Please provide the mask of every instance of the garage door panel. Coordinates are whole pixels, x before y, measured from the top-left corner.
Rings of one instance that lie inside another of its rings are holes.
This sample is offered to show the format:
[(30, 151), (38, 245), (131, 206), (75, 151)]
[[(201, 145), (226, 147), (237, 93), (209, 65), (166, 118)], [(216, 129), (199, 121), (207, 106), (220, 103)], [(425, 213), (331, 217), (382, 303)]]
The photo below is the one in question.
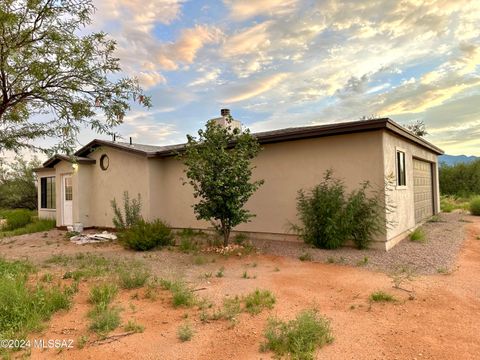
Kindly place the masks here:
[(413, 159), (413, 173), (414, 195), (415, 222), (418, 223), (433, 215), (433, 194), (432, 171), (432, 167), (431, 163), (417, 159)]

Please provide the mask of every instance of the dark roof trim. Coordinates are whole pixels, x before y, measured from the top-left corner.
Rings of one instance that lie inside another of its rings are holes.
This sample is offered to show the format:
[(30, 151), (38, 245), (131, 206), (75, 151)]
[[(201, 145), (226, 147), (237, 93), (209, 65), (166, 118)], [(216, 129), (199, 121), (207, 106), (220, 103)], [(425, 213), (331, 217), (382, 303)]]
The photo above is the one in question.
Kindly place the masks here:
[[(354, 133), (381, 130), (386, 130), (394, 133), (412, 142), (428, 149), (439, 155), (445, 153), (441, 149), (420, 137), (417, 136), (412, 133), (388, 118), (380, 118), (382, 119), (365, 120), (335, 124), (319, 125), (305, 127), (289, 128), (271, 131), (256, 133), (253, 134), (258, 140), (260, 144), (265, 144), (328, 136)], [(163, 157), (173, 156), (183, 151), (184, 143), (176, 146), (172, 146), (167, 149), (156, 152), (156, 156)]]
[[(57, 154), (43, 163), (43, 168), (52, 168), (58, 163), (61, 161), (65, 161), (73, 163), (84, 164), (95, 164), (96, 160), (84, 157), (59, 155)], [(38, 170), (40, 169), (36, 169), (36, 171)]]
[[(332, 124), (290, 128), (256, 133), (253, 134), (258, 140), (260, 144), (266, 144), (337, 135), (381, 130), (385, 130), (393, 133), (411, 142), (421, 146), (439, 155), (445, 152), (424, 139), (414, 134), (388, 118), (381, 118), (379, 119), (365, 120)], [(155, 146), (136, 144), (131, 144), (95, 139), (90, 142), (78, 150), (74, 155), (77, 163), (95, 163), (95, 160), (86, 157), (95, 149), (102, 146), (109, 147), (147, 157), (169, 157), (177, 155), (183, 151), (185, 144), (180, 144), (168, 146)], [(73, 159), (59, 154), (45, 162), (43, 167), (52, 167), (61, 160), (70, 161)]]
[[(90, 142), (78, 150), (75, 154), (77, 156), (87, 156), (95, 149), (102, 146), (106, 146), (133, 153), (140, 155), (148, 155), (150, 154), (154, 156), (155, 152), (151, 152), (139, 149), (136, 149), (133, 147), (125, 145), (111, 141), (99, 140), (100, 139), (95, 139)], [(162, 147), (158, 147), (159, 149)]]

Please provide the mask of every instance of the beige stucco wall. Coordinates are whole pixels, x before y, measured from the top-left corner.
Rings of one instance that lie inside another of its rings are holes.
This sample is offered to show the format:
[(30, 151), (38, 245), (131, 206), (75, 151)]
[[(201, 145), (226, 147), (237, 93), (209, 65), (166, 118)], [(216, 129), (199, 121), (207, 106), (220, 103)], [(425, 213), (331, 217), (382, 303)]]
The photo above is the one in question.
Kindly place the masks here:
[[(297, 193), (300, 188), (308, 189), (319, 183), (326, 169), (334, 169), (335, 176), (344, 180), (348, 189), (356, 188), (361, 181), (369, 180), (373, 185), (382, 186), (383, 176), (382, 135), (381, 131), (378, 131), (277, 143), (264, 145), (262, 151), (253, 163), (256, 167), (254, 174), (254, 179), (264, 179), (265, 183), (251, 198), (246, 207), (257, 215), (251, 222), (238, 226), (235, 230), (262, 233), (273, 235), (291, 233), (291, 224), (297, 221), (296, 201)], [(181, 185), (184, 176), (182, 163), (174, 158), (151, 160), (151, 190), (152, 198), (151, 216), (165, 219), (173, 227), (207, 228), (211, 224), (196, 220), (191, 206), (195, 203), (190, 185)]]
[[(139, 193), (142, 201), (142, 216), (148, 219), (149, 215), (150, 200), (149, 195), (149, 176), (148, 161), (146, 157), (108, 147), (100, 147), (88, 156), (96, 161), (96, 165), (86, 165), (91, 166), (90, 177), (91, 190), (88, 196), (90, 199), (90, 221), (88, 226), (112, 227), (113, 211), (111, 207), (111, 199), (116, 198), (118, 205), (122, 207), (124, 191), (128, 191), (131, 198), (136, 198)], [(109, 166), (107, 170), (102, 170), (100, 166), (100, 157), (105, 153), (109, 158)]]
[[(436, 154), (387, 131), (377, 131), (324, 137), (263, 145), (263, 150), (253, 162), (255, 179), (264, 179), (265, 183), (251, 198), (246, 207), (256, 214), (250, 223), (239, 225), (235, 230), (249, 232), (277, 239), (295, 239), (290, 227), (297, 222), (296, 198), (299, 188), (308, 189), (318, 184), (327, 169), (333, 169), (335, 177), (343, 179), (348, 191), (357, 188), (361, 182), (368, 180), (376, 189), (383, 186), (385, 177), (396, 174), (395, 152), (399, 149), (406, 152), (407, 188), (402, 190), (395, 188), (387, 195), (396, 208), (390, 219), (395, 219), (395, 225), (388, 229), (385, 234), (378, 236), (377, 241), (384, 243), (378, 247), (391, 247), (415, 226), (413, 192), (413, 156), (437, 164)], [(100, 147), (88, 156), (96, 160), (96, 164), (78, 165), (76, 169), (69, 163), (61, 160), (52, 171), (42, 171), (38, 176), (56, 175), (57, 207), (57, 224), (62, 225), (61, 196), (61, 175), (71, 172), (73, 179), (74, 202), (73, 213), (74, 222), (81, 222), (86, 226), (111, 227), (113, 215), (110, 203), (114, 197), (121, 206), (123, 191), (128, 191), (131, 197), (142, 196), (142, 216), (150, 220), (161, 218), (175, 228), (193, 228), (206, 229), (211, 227), (211, 223), (196, 220), (192, 205), (196, 202), (190, 185), (184, 185), (184, 165), (176, 158), (151, 158), (108, 147)], [(100, 167), (100, 157), (104, 154), (109, 156), (109, 168), (104, 172)], [(434, 177), (436, 197), (436, 211), (438, 211), (438, 167), (435, 166), (436, 173)], [(52, 211), (39, 210), (39, 215), (43, 217), (52, 216)]]
[(392, 174), (396, 177), (396, 151), (398, 150), (406, 152), (406, 175), (407, 187), (398, 188), (395, 184), (388, 196), (395, 207), (394, 212), (387, 216), (391, 224), (387, 229), (387, 241), (388, 239), (387, 249), (392, 247), (406, 236), (406, 232), (415, 228), (414, 196), (413, 181), (413, 158), (418, 158), (430, 162), (434, 164), (434, 199), (435, 203), (434, 212), (439, 212), (439, 198), (438, 171), (438, 158), (436, 154), (431, 151), (394, 134), (384, 131), (383, 136), (384, 160), (384, 175), (388, 176)]

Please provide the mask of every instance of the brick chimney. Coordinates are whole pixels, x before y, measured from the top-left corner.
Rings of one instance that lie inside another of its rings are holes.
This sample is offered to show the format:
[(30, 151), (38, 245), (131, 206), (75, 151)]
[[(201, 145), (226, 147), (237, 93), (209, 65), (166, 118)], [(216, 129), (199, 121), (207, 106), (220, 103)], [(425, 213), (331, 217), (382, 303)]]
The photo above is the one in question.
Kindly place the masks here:
[(225, 109), (221, 109), (221, 116), (224, 117), (229, 116), (230, 114), (230, 109), (229, 109), (223, 108)]

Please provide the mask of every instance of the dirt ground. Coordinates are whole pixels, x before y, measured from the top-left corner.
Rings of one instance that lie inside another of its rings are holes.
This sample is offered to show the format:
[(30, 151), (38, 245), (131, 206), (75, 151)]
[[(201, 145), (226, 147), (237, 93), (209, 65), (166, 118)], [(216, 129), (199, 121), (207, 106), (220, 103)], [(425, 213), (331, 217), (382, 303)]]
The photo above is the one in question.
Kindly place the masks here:
[[(219, 255), (202, 255), (208, 262), (196, 260), (199, 256), (166, 249), (147, 253), (127, 252), (117, 245), (81, 246), (71, 244), (63, 238), (64, 233), (56, 230), (45, 234), (26, 235), (12, 239), (4, 239), (0, 246), (0, 254), (7, 258), (26, 258), (39, 265), (54, 254), (70, 254), (88, 252), (116, 258), (135, 258), (144, 261), (156, 276), (185, 279), (197, 290), (196, 294), (220, 305), (224, 298), (248, 293), (257, 288), (269, 290), (274, 293), (277, 301), (273, 309), (264, 311), (258, 315), (241, 314), (234, 328), (225, 320), (201, 323), (198, 309), (172, 309), (169, 292), (160, 289), (156, 300), (145, 299), (141, 290), (122, 290), (114, 303), (124, 308), (121, 314), (123, 323), (131, 319), (145, 326), (145, 332), (126, 336), (107, 344), (100, 345), (89, 341), (83, 349), (75, 348), (61, 351), (33, 349), (30, 357), (35, 359), (271, 359), (273, 354), (259, 352), (259, 346), (264, 341), (263, 332), (268, 318), (273, 315), (286, 320), (293, 318), (302, 309), (315, 308), (330, 320), (335, 341), (318, 351), (317, 358), (326, 359), (478, 359), (480, 352), (480, 239), (480, 217), (464, 216), (465, 221), (457, 224), (465, 228), (466, 238), (461, 247), (454, 271), (445, 274), (419, 275), (400, 285), (413, 293), (393, 288), (392, 278), (388, 274), (361, 267), (311, 262), (302, 262), (297, 259), (263, 254), (223, 257)], [(78, 340), (83, 334), (95, 339), (88, 329), (87, 311), (92, 307), (87, 300), (91, 280), (80, 283), (80, 292), (75, 296), (73, 309), (55, 314), (42, 334), (34, 334), (31, 338)], [(181, 342), (177, 338), (177, 327), (187, 320), (196, 331), (191, 341)], [(392, 303), (370, 303), (369, 296), (379, 289), (395, 296), (399, 301)], [(205, 277), (206, 272), (215, 274), (221, 266), (225, 269), (223, 278)], [(47, 270), (61, 274), (62, 269), (54, 266)], [(249, 273), (250, 279), (241, 278), (245, 270)], [(125, 332), (120, 327), (110, 335)]]

